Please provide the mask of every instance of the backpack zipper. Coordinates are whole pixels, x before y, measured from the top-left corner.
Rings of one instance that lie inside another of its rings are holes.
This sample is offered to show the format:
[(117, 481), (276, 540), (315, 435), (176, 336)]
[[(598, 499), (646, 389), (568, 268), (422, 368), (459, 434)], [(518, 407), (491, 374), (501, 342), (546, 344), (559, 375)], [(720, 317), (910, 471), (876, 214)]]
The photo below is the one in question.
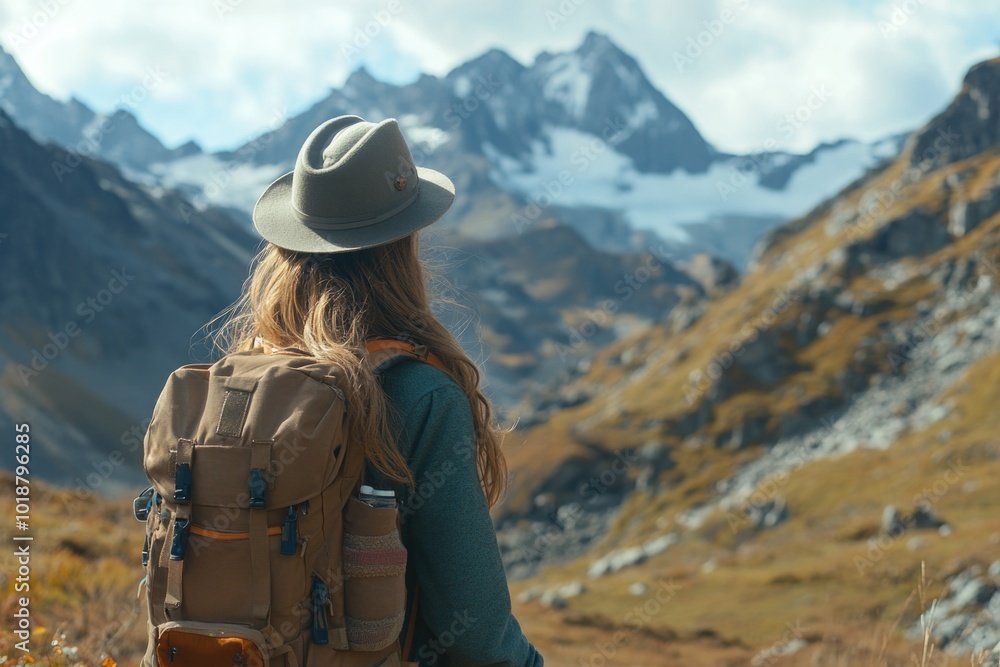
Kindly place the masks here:
[(298, 505), (291, 505), (288, 510), (283, 520), (281, 538), (280, 553), (283, 555), (295, 555), (297, 547), (297, 525)]
[(328, 599), (327, 594), (327, 586), (317, 575), (313, 574), (312, 591), (313, 619), (312, 617), (312, 639), (314, 643), (321, 644), (327, 644), (329, 641), (329, 630), (325, 612)]

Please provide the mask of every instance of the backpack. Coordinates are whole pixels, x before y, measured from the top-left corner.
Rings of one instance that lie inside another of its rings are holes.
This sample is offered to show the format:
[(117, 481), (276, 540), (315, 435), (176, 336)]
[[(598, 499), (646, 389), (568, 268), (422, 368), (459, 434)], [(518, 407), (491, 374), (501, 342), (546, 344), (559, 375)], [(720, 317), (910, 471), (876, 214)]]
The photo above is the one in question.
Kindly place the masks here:
[[(146, 594), (148, 643), (141, 667), (307, 667), (408, 665), (416, 616), (416, 590), (406, 640), (400, 638), (406, 603), (406, 551), (400, 540), (400, 517), (397, 508), (364, 503), (359, 497), (365, 462), (363, 451), (347, 442), (342, 426), (349, 405), (342, 385), (342, 368), (294, 348), (267, 350), (260, 346), (207, 363), (185, 365), (171, 373), (154, 407), (144, 442), (144, 469), (151, 486), (134, 500), (135, 517), (147, 523), (142, 556)], [(403, 338), (369, 340), (367, 360), (377, 375), (401, 359), (414, 358), (445, 368), (425, 347)]]

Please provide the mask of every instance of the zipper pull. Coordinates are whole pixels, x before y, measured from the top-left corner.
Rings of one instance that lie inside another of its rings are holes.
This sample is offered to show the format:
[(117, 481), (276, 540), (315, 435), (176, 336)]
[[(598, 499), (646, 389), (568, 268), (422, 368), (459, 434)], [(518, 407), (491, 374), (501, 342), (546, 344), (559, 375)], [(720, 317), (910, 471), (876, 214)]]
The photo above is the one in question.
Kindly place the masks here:
[(296, 534), (297, 524), (297, 506), (294, 505), (289, 507), (283, 521), (280, 551), (281, 555), (295, 555), (297, 544)]
[(312, 601), (313, 605), (312, 634), (312, 639), (314, 643), (321, 644), (327, 644), (329, 641), (329, 631), (325, 611), (327, 600), (327, 586), (315, 575), (313, 575)]

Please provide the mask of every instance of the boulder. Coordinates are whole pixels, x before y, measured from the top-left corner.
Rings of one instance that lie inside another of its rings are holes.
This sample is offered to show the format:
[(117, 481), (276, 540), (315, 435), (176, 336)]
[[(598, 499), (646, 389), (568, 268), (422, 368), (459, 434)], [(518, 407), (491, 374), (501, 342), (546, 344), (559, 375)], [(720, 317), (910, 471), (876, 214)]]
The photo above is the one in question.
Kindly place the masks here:
[(881, 522), (881, 530), (884, 534), (895, 536), (907, 530), (939, 530), (943, 535), (950, 533), (951, 526), (931, 509), (925, 505), (919, 505), (909, 514), (903, 515), (894, 505), (888, 505), (883, 511)]
[(891, 260), (906, 257), (919, 257), (931, 254), (948, 244), (950, 239), (945, 222), (926, 207), (920, 206), (882, 225), (870, 243), (871, 249), (880, 256)]
[(640, 546), (629, 547), (610, 552), (592, 562), (588, 570), (588, 576), (595, 579), (608, 574), (639, 564), (649, 558), (664, 552), (679, 539), (675, 532), (648, 540)]
[(971, 232), (987, 219), (1000, 212), (1000, 181), (989, 187), (974, 200), (960, 200), (950, 207), (948, 218), (948, 230), (953, 236), (960, 237)]
[(649, 589), (645, 583), (641, 582), (635, 582), (629, 585), (628, 591), (631, 595), (636, 596), (641, 596), (647, 593)]
[(540, 596), (539, 600), (542, 606), (548, 607), (565, 608), (567, 600), (580, 595), (586, 591), (585, 585), (577, 579), (566, 584), (547, 590)]
[(768, 528), (772, 528), (786, 521), (789, 517), (789, 510), (786, 501), (781, 497), (776, 497), (770, 499), (764, 503), (759, 505), (754, 505), (749, 508), (748, 517), (754, 527), (759, 530)]

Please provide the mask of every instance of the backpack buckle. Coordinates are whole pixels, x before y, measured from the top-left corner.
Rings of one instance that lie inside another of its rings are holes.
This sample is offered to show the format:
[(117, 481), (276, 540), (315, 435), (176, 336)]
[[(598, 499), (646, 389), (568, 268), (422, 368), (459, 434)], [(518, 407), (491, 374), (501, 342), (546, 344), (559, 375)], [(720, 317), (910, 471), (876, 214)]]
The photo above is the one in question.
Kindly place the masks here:
[(169, 555), (169, 560), (176, 561), (183, 560), (187, 537), (187, 532), (189, 520), (183, 517), (175, 517), (174, 522), (174, 531), (173, 538)]
[(193, 481), (191, 466), (189, 463), (179, 463), (175, 465), (175, 488), (173, 494), (173, 500), (178, 503), (187, 504), (191, 502), (191, 488)]
[(265, 498), (266, 488), (266, 482), (263, 469), (258, 468), (251, 469), (248, 483), (250, 495), (249, 502), (249, 507), (254, 508), (262, 508), (266, 506)]
[(153, 504), (153, 500), (155, 493), (153, 486), (149, 486), (138, 496), (133, 501), (133, 513), (136, 519), (141, 522), (147, 521), (149, 515)]

